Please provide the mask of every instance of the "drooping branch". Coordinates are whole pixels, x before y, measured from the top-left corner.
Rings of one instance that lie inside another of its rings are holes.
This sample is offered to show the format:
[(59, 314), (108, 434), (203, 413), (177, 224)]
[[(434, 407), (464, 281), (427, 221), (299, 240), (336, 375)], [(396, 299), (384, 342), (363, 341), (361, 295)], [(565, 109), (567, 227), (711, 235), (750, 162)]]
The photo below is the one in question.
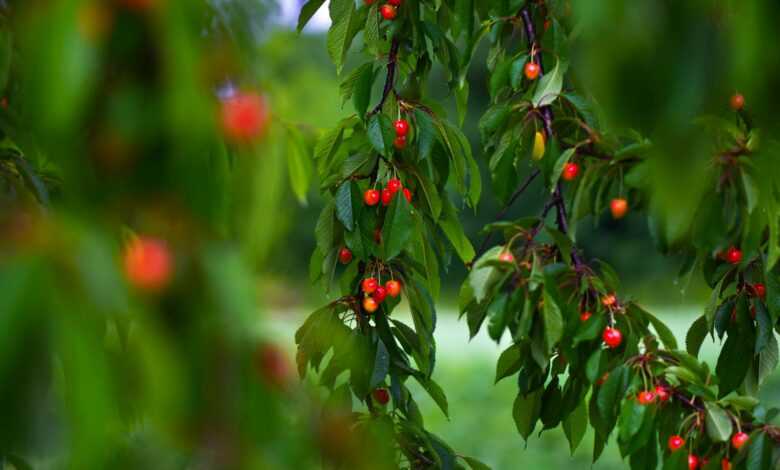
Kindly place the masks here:
[(388, 56), (387, 69), (386, 77), (382, 95), (380, 100), (376, 107), (368, 114), (371, 115), (380, 113), (387, 99), (393, 90), (394, 88), (395, 75), (397, 64), (397, 59), (400, 43), (397, 39), (393, 39), (390, 48)]

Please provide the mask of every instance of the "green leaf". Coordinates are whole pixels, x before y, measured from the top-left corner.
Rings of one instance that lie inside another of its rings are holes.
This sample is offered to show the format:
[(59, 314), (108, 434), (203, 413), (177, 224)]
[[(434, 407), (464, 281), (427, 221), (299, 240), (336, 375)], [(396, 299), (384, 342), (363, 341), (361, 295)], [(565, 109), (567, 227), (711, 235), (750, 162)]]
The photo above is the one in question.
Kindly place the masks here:
[(370, 52), (375, 55), (379, 53), (380, 40), (381, 42), (379, 27), (379, 2), (375, 2), (369, 9), (367, 16), (363, 37), (369, 51)]
[(751, 436), (747, 453), (746, 469), (751, 470), (766, 470), (771, 468), (772, 456), (772, 446), (767, 440), (766, 434), (763, 432), (754, 432)]
[(686, 348), (687, 352), (697, 358), (701, 346), (709, 330), (706, 316), (701, 316), (692, 324), (686, 335)]
[(388, 373), (390, 364), (390, 359), (388, 351), (384, 343), (381, 339), (377, 339), (377, 347), (373, 370), (370, 382), (370, 388), (373, 389), (379, 386), (385, 379)]
[(315, 237), (318, 248), (322, 254), (326, 254), (333, 250), (335, 242), (334, 236), (335, 226), (334, 222), (335, 212), (335, 206), (333, 201), (328, 201), (320, 214), (319, 218), (315, 227)]
[(371, 98), (371, 92), (374, 81), (374, 72), (373, 65), (369, 63), (359, 69), (360, 73), (357, 77), (354, 84), (353, 95), (353, 103), (358, 116), (365, 117)]
[[(333, 18), (333, 23), (327, 35), (327, 49), (332, 61), (337, 69), (337, 73), (340, 74), (343, 67), (347, 52), (350, 47), (355, 34), (354, 28), (352, 23), (356, 18), (355, 2), (350, 0), (347, 7), (335, 18)], [(331, 5), (331, 12), (333, 13), (333, 5)]]
[(572, 456), (586, 434), (588, 419), (588, 415), (586, 401), (582, 400), (575, 410), (566, 417), (563, 422), (563, 429), (569, 443), (570, 451)]
[(561, 309), (546, 287), (545, 288), (543, 294), (544, 305), (543, 312), (545, 340), (548, 350), (550, 350), (556, 345), (563, 335), (563, 328), (564, 324)]
[(514, 90), (519, 90), (521, 86), (524, 75), (524, 69), (528, 58), (528, 54), (522, 54), (516, 59), (512, 63), (510, 71), (510, 84)]
[(468, 465), (472, 470), (490, 470), (489, 466), (474, 458), (466, 456), (460, 456)]
[(292, 189), (301, 204), (307, 204), (307, 194), (311, 181), (313, 170), (313, 165), (301, 132), (296, 128), (292, 126), (287, 126), (288, 133), (287, 148), (288, 172)]
[(708, 436), (715, 442), (725, 442), (729, 440), (733, 430), (732, 423), (726, 411), (713, 403), (705, 401), (706, 415), (705, 425)]
[(532, 101), (535, 107), (541, 107), (546, 106), (555, 101), (562, 89), (564, 76), (568, 66), (565, 62), (558, 61), (552, 71), (549, 72), (540, 79), (533, 97)]
[(473, 260), (475, 253), (473, 246), (467, 237), (459, 220), (455, 209), (452, 205), (448, 198), (442, 198), (442, 216), (439, 222), (440, 227), (447, 237), (458, 255), (464, 263), (469, 263)]
[(532, 432), (539, 417), (542, 401), (541, 399), (543, 390), (538, 390), (527, 395), (518, 394), (514, 402), (513, 409), (513, 416), (517, 429), (520, 434), (526, 441)]
[(514, 344), (504, 351), (503, 351), (498, 360), (496, 370), (495, 383), (499, 382), (500, 380), (513, 374), (520, 370), (522, 364), (521, 359), (521, 348), (518, 344)]
[(354, 227), (354, 222), (352, 202), (352, 181), (346, 181), (338, 188), (335, 196), (336, 216), (341, 222), (347, 230), (352, 231)]
[(757, 335), (755, 345), (755, 353), (758, 354), (762, 352), (768, 345), (773, 335), (772, 322), (768, 312), (762, 301), (756, 301), (753, 303), (755, 310), (755, 317), (757, 329)]
[(400, 254), (409, 240), (414, 226), (412, 218), (412, 207), (399, 191), (393, 198), (387, 212), (382, 230), (382, 241), (386, 262)]
[(309, 21), (324, 3), (326, 0), (309, 0), (302, 8), (299, 17), (298, 21), (297, 30), (300, 33)]
[(747, 203), (747, 207), (748, 213), (752, 213), (758, 203), (759, 196), (759, 192), (757, 187), (753, 179), (746, 171), (742, 171), (742, 180), (745, 192)]
[(415, 120), (415, 131), (419, 149), (418, 160), (424, 160), (430, 157), (433, 148), (437, 140), (436, 132), (434, 126), (431, 116), (419, 108), (415, 108), (413, 113)]
[(754, 348), (753, 339), (744, 335), (729, 333), (728, 337), (720, 354), (716, 367), (716, 374), (721, 379), (720, 388), (720, 395), (723, 396), (736, 389), (741, 385), (747, 374), (749, 368), (745, 365), (752, 361)]
[(645, 417), (645, 414), (649, 408), (647, 405), (642, 405), (636, 400), (624, 400), (622, 406), (618, 425), (620, 441), (626, 442), (630, 441), (640, 430)]
[(393, 140), (391, 132), (392, 123), (386, 115), (380, 113), (374, 115), (370, 118), (367, 131), (369, 140), (375, 150), (382, 155), (389, 156), (392, 151), (392, 142)]
[(773, 334), (769, 340), (766, 347), (761, 352), (759, 355), (758, 368), (758, 377), (759, 385), (763, 383), (766, 379), (772, 375), (778, 364), (780, 353), (778, 350), (778, 344), (776, 339)]
[(490, 107), (480, 120), (478, 126), (483, 139), (487, 136), (491, 134), (504, 125), (511, 112), (511, 107), (505, 103), (501, 103)]
[(449, 417), (448, 410), (448, 402), (445, 394), (443, 390), (436, 382), (431, 379), (424, 379), (415, 375), (415, 377), (441, 410), (445, 416)]
[(659, 338), (665, 347), (670, 350), (676, 350), (678, 346), (676, 339), (673, 333), (666, 324), (665, 324), (649, 312), (642, 310), (645, 316), (652, 325), (658, 335)]

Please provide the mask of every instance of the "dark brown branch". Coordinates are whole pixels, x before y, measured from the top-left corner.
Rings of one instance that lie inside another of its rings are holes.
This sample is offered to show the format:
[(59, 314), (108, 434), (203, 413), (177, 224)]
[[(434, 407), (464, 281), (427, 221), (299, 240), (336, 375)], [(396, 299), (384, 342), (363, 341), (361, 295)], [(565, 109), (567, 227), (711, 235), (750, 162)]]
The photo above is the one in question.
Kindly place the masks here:
[(394, 85), (398, 51), (399, 51), (400, 43), (397, 39), (393, 39), (391, 45), (389, 52), (387, 66), (387, 73), (382, 95), (380, 100), (376, 107), (368, 114), (371, 115), (380, 113), (386, 101), (393, 89)]

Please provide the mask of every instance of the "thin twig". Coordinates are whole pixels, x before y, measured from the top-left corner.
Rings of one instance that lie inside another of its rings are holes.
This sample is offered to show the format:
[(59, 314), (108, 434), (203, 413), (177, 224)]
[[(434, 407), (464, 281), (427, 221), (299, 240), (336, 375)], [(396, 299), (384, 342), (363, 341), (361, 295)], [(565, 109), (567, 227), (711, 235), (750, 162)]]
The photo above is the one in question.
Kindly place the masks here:
[(399, 51), (400, 43), (397, 39), (393, 39), (390, 48), (388, 57), (386, 78), (382, 95), (380, 100), (376, 107), (369, 113), (369, 116), (381, 112), (384, 105), (391, 92), (393, 91), (398, 51)]

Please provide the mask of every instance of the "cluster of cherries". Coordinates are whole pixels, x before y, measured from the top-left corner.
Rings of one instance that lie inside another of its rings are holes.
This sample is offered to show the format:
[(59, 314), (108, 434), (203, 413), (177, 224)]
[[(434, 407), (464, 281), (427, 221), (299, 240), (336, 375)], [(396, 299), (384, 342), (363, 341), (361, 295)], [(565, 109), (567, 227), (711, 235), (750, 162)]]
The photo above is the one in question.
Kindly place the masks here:
[(394, 122), (394, 128), (396, 136), (394, 140), (394, 146), (396, 149), (401, 150), (405, 148), (407, 143), (407, 136), (409, 132), (410, 128), (408, 121), (404, 119), (399, 119)]
[[(602, 333), (602, 340), (606, 346), (612, 349), (619, 347), (622, 343), (623, 338), (620, 330), (611, 326), (607, 326)], [(602, 303), (607, 309), (614, 309), (617, 305), (617, 298), (612, 294), (603, 296)], [(585, 310), (580, 313), (580, 320), (584, 322), (588, 321), (592, 316), (592, 312)]]
[(401, 181), (397, 178), (391, 178), (388, 182), (386, 187), (380, 191), (376, 189), (369, 189), (364, 192), (364, 202), (369, 206), (376, 206), (381, 201), (383, 206), (387, 206), (391, 203), (392, 199), (397, 193), (401, 192), (410, 204), (412, 200), (412, 194), (410, 190), (404, 187)]
[[(380, 7), (380, 13), (382, 17), (386, 20), (391, 21), (395, 19), (398, 13), (397, 8), (402, 4), (402, 0), (387, 0), (387, 3)], [(365, 5), (372, 5), (374, 2), (374, 0), (364, 0)]]
[[(749, 440), (749, 434), (739, 431), (731, 437), (731, 444), (734, 449), (738, 450), (744, 446)], [(696, 470), (708, 464), (708, 459), (699, 457), (693, 454), (689, 454), (688, 459), (688, 468), (691, 470)], [(686, 442), (684, 438), (679, 435), (674, 435), (669, 438), (667, 445), (671, 452), (674, 452), (684, 447)], [(731, 464), (727, 457), (724, 457), (721, 462), (722, 470), (731, 470)]]
[(401, 292), (401, 283), (397, 280), (392, 279), (387, 281), (384, 286), (380, 285), (379, 281), (373, 277), (364, 278), (361, 284), (361, 288), (365, 295), (362, 305), (364, 310), (369, 314), (374, 312), (378, 309), (380, 304), (389, 296), (395, 298), (399, 296)]

